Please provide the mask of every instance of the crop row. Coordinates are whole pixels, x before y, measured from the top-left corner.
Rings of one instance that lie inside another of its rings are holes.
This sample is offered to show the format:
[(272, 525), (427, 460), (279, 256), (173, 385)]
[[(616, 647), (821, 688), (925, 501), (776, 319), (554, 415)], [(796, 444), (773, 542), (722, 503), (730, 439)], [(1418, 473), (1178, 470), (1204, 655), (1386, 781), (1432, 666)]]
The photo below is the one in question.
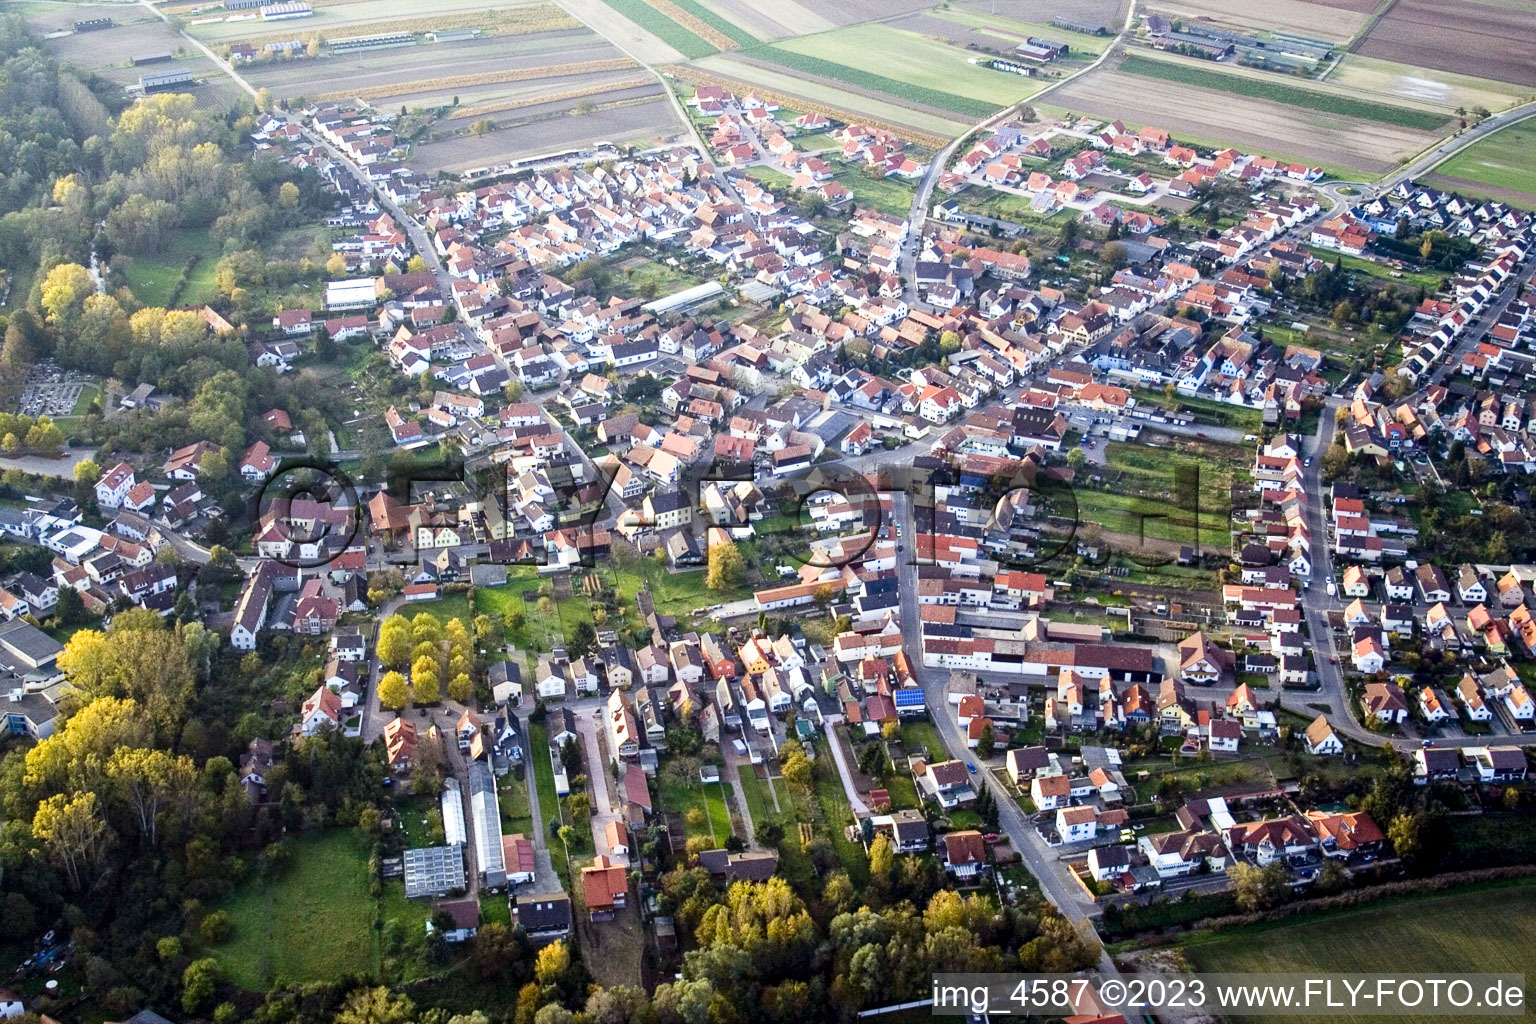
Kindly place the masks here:
[(644, 0), (603, 0), (608, 6), (646, 31), (657, 37), (687, 58), (697, 58), (716, 52), (718, 48)]
[(763, 45), (744, 52), (799, 71), (880, 93), (886, 96), (979, 119), (987, 117), (998, 109), (999, 105), (893, 79), (862, 69), (798, 53), (772, 45)]

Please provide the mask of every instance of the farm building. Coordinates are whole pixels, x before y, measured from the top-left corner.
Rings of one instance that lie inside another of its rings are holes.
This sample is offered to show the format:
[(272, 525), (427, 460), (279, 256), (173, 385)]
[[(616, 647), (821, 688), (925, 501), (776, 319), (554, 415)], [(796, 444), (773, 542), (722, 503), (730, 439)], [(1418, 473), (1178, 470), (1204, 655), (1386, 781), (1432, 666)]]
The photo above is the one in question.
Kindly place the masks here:
[(111, 17), (103, 17), (78, 21), (74, 22), (74, 31), (78, 33), (100, 30), (113, 27), (115, 23)]
[(414, 45), (416, 41), (414, 34), (409, 32), (399, 32), (386, 34), (331, 40), (327, 41), (327, 48), (333, 55), (368, 50)]
[(313, 15), (313, 10), (308, 2), (297, 1), (264, 5), (259, 9), (262, 21), (288, 20)]
[(161, 51), (130, 57), (131, 66), (141, 66), (169, 62), (173, 59), (173, 55), (168, 51)]
[(178, 70), (152, 73), (140, 76), (140, 88), (145, 93), (173, 88), (183, 85), (189, 85), (193, 83), (193, 76), (190, 71)]
[(1090, 35), (1102, 36), (1110, 34), (1108, 27), (1099, 23), (1089, 22), (1060, 16), (1052, 18), (1050, 24), (1055, 27)]
[(712, 281), (688, 288), (645, 304), (642, 308), (647, 311), (659, 316), (670, 312), (687, 313), (698, 309), (725, 296), (725, 289), (717, 282)]
[(1015, 47), (1015, 54), (1024, 58), (1042, 62), (1054, 60), (1069, 54), (1070, 48), (1067, 44), (1038, 37), (1031, 36)]
[(374, 278), (359, 278), (329, 282), (326, 287), (326, 306), (328, 310), (370, 309), (377, 303), (377, 290)]
[(483, 30), (477, 27), (466, 27), (443, 30), (438, 30), (427, 33), (426, 37), (429, 41), (441, 43), (446, 42), (459, 42), (478, 38)]
[(225, 0), (224, 5), (225, 11), (253, 10), (269, 4), (272, 0)]
[(466, 889), (466, 882), (462, 847), (457, 844), (437, 847), (409, 849), (404, 853), (404, 885), (407, 898), (438, 897)]

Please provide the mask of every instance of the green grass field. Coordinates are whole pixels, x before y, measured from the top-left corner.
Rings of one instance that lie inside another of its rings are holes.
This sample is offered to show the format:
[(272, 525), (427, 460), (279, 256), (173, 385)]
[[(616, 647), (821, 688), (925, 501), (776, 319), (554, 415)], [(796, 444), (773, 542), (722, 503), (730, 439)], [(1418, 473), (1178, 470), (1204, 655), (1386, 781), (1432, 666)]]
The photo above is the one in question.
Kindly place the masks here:
[(172, 303), (175, 287), (187, 262), (194, 254), (200, 257), (189, 275), (178, 301), (182, 305), (205, 301), (215, 288), (215, 267), (222, 254), (222, 249), (205, 230), (187, 230), (176, 232), (162, 252), (131, 257), (125, 273), (129, 286), (141, 302), (149, 306), (166, 306)]
[(1278, 81), (1273, 82), (1134, 55), (1126, 58), (1119, 68), (1123, 72), (1210, 89), (1317, 111), (1375, 121), (1423, 131), (1438, 131), (1449, 120), (1442, 115), (1301, 88)]
[[(823, 61), (866, 75), (865, 68), (878, 68), (882, 76), (917, 91), (905, 93), (898, 88), (890, 91), (898, 96), (941, 107), (986, 115), (988, 103), (994, 108), (1018, 101), (1038, 90), (1038, 86), (1030, 80), (971, 63), (977, 54), (916, 33), (880, 24), (868, 24), (781, 41), (771, 48), (777, 51), (787, 51)], [(983, 105), (969, 108), (947, 106), (954, 97), (962, 97)], [(865, 84), (838, 72), (830, 75), (855, 84)], [(922, 98), (927, 93), (933, 94), (933, 98)]]
[(1536, 150), (1536, 130), (1525, 121), (1502, 129), (1478, 141), (1454, 156), (1436, 169), (1440, 174), (1524, 192), (1536, 197), (1536, 160), (1531, 159)]
[(379, 908), (370, 893), (365, 843), (354, 831), (335, 829), (318, 835), (299, 837), (293, 841), (290, 862), (277, 880), (250, 878), (222, 904), (232, 920), (233, 938), (213, 951), (228, 979), (253, 992), (286, 984), (329, 981), (350, 973), (372, 976), (378, 971), (378, 958), (372, 925)]
[(843, 168), (834, 172), (833, 178), (851, 190), (854, 195), (854, 205), (858, 207), (872, 207), (886, 213), (905, 216), (909, 213), (915, 192), (915, 183), (899, 178), (885, 178), (877, 179), (866, 176), (860, 168)]
[(762, 783), (757, 777), (754, 767), (748, 764), (738, 765), (737, 771), (745, 794), (748, 811), (755, 824), (764, 821), (774, 812), (772, 803)]
[[(1397, 271), (1398, 277), (1393, 277), (1394, 270), (1385, 264), (1308, 245), (1308, 250), (1320, 259), (1331, 263), (1336, 260), (1345, 268), (1412, 288), (1423, 287), (1432, 292), (1438, 290), (1442, 282), (1448, 275), (1443, 272), (1431, 271)], [(1532, 182), (1536, 185), (1536, 175)]]
[[(827, 829), (840, 862), (855, 886), (861, 889), (869, 879), (868, 857), (862, 845), (847, 838), (844, 827), (854, 823), (855, 818), (835, 766), (831, 765), (831, 777), (818, 779), (816, 785), (816, 798), (827, 821)], [(830, 762), (832, 755), (824, 742), (818, 742), (818, 758), (825, 758)]]
[[(1185, 944), (1185, 951), (1195, 970), (1219, 972), (1382, 972), (1398, 974), (1462, 971), (1524, 973), (1527, 951), (1536, 940), (1536, 880), (1524, 879), (1515, 882), (1385, 901), (1378, 904), (1197, 937)], [(1339, 1016), (1285, 1017), (1296, 1022), (1339, 1020)], [(1431, 1021), (1445, 1018), (1428, 1016), (1397, 1016), (1398, 1021)], [(1256, 1017), (1230, 1017), (1234, 1020), (1273, 1019)]]
[(716, 47), (676, 22), (642, 0), (603, 0), (607, 5), (640, 27), (653, 34), (688, 58), (697, 58), (716, 52)]
[[(952, 89), (920, 84), (915, 80), (933, 81), (936, 69), (893, 60), (882, 60), (876, 65), (900, 78), (876, 73), (810, 53), (797, 52), (792, 46), (847, 56), (850, 52), (843, 46), (828, 46), (818, 41), (830, 38), (831, 33), (786, 41), (780, 44), (766, 44), (743, 52), (775, 63), (791, 70), (874, 91), (898, 101), (903, 100), (970, 118), (983, 118), (1007, 103), (1026, 95), (1027, 90), (1017, 90), (1011, 99), (992, 101), (959, 94)], [(1022, 83), (1024, 79), (962, 64), (952, 67), (957, 76), (966, 71), (990, 75), (1000, 80), (1000, 85), (1008, 85), (1007, 78)], [(969, 91), (979, 91), (973, 84)]]

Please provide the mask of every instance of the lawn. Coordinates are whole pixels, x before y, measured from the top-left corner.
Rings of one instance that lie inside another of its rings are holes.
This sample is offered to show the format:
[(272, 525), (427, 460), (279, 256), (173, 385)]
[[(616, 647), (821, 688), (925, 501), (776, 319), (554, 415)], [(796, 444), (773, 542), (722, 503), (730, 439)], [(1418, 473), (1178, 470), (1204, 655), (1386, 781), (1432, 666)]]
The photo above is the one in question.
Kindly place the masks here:
[(531, 818), (531, 809), (525, 780), (520, 780), (512, 773), (498, 781), (497, 789), (499, 806), (505, 834), (521, 833), (526, 836), (531, 835), (536, 827)]
[[(1338, 253), (1317, 247), (1308, 246), (1309, 251), (1318, 258), (1330, 263), (1337, 261), (1344, 268), (1395, 283), (1404, 287), (1413, 288), (1423, 287), (1430, 292), (1438, 291), (1447, 274), (1439, 271), (1415, 271), (1411, 270), (1395, 271), (1388, 265), (1360, 257)], [(1535, 176), (1532, 184), (1536, 184)]]
[[(971, 63), (977, 54), (914, 32), (879, 24), (865, 24), (782, 41), (771, 47), (778, 51), (787, 51), (863, 72), (863, 68), (877, 68), (892, 81), (948, 99), (924, 99), (920, 93), (906, 94), (898, 88), (891, 94), (945, 108), (962, 110), (966, 108), (946, 106), (957, 95), (981, 104), (973, 109), (982, 115), (997, 107), (1014, 103), (1037, 91), (1039, 86), (1030, 80)], [(862, 85), (838, 72), (831, 76)]]
[(705, 40), (668, 17), (656, 8), (642, 0), (604, 0), (607, 5), (643, 29), (653, 34), (688, 58), (697, 58), (716, 52), (716, 48)]
[[(633, 595), (641, 588), (650, 589), (658, 613), (687, 615), (697, 608), (744, 599), (752, 596), (752, 588), (744, 585), (726, 590), (712, 591), (705, 586), (705, 570), (699, 570), (675, 573), (653, 559), (642, 557), (629, 550), (615, 548), (608, 577), (627, 602), (632, 602)], [(756, 555), (749, 545), (739, 545), (744, 561), (750, 565)]]
[(725, 797), (725, 784), (722, 776), (722, 782), (709, 784), (700, 782), (700, 786), (703, 791), (712, 829), (722, 842), (734, 833), (730, 810)]
[[(129, 286), (140, 301), (149, 306), (169, 306), (173, 304), (191, 304), (205, 301), (214, 289), (215, 267), (222, 254), (222, 247), (203, 229), (186, 229), (177, 232), (160, 253), (139, 255), (126, 261), (125, 274)], [(175, 295), (177, 283), (192, 256), (198, 257), (179, 296)]]
[(853, 192), (855, 207), (872, 207), (880, 211), (905, 217), (910, 211), (915, 191), (915, 183), (899, 178), (870, 178), (860, 168), (845, 167), (834, 172), (833, 178)]
[[(534, 824), (548, 840), (548, 821), (560, 813), (560, 804), (555, 791), (554, 774), (548, 751), (548, 732), (543, 722), (529, 724), (529, 743), (541, 815), (545, 819)], [(547, 842), (555, 869), (562, 877), (566, 877), (568, 870), (561, 844), (556, 841)]]
[[(856, 888), (862, 890), (869, 877), (868, 857), (862, 845), (846, 837), (845, 828), (856, 821), (835, 765), (831, 765), (830, 777), (818, 778), (816, 784), (816, 798), (827, 821), (827, 829), (840, 862)], [(818, 760), (824, 758), (830, 763), (832, 756), (824, 741), (818, 744)]]
[(1443, 115), (1303, 88), (1277, 81), (1271, 81), (1133, 55), (1126, 58), (1119, 68), (1124, 72), (1322, 112), (1374, 121), (1427, 132), (1439, 131), (1449, 119)]
[(473, 617), (466, 592), (445, 595), (432, 601), (414, 602), (403, 605), (399, 612), (409, 619), (420, 613), (425, 612), (432, 615), (445, 624), (452, 619), (459, 618), (467, 628), (471, 626)]
[(764, 790), (763, 783), (757, 778), (755, 768), (748, 764), (741, 764), (737, 769), (744, 793), (748, 810), (755, 824), (759, 824), (764, 821), (773, 813), (768, 795)]
[[(1383, 901), (1369, 906), (1299, 917), (1291, 920), (1195, 937), (1183, 948), (1196, 971), (1249, 973), (1296, 972), (1362, 973), (1383, 972), (1398, 974), (1469, 972), (1520, 973), (1525, 972), (1527, 951), (1536, 940), (1536, 880), (1524, 880)], [(1335, 1020), (1335, 1015), (1286, 1018), (1297, 1022)], [(1401, 1022), (1444, 1019), (1426, 1015), (1397, 1017)], [(1235, 1020), (1259, 1020), (1268, 1018), (1229, 1017)]]
[(230, 914), (234, 937), (212, 952), (229, 979), (244, 988), (257, 992), (281, 985), (331, 981), (348, 974), (374, 976), (378, 969), (378, 957), (372, 925), (380, 909), (369, 891), (368, 851), (364, 840), (352, 830), (334, 829), (292, 840), (290, 862), (277, 879), (250, 878), (227, 899), (221, 907)]
[[(1106, 466), (1100, 471), (1108, 483), (1103, 491), (1083, 485), (1072, 490), (1083, 520), (1112, 531), (1168, 540), (1192, 541), (1197, 528), (1205, 542), (1224, 544), (1229, 532), (1231, 471), (1219, 463), (1193, 454), (1127, 443), (1109, 442), (1106, 447)], [(1179, 474), (1179, 470), (1198, 472), (1196, 494), (1184, 493)]]
[(612, 293), (624, 298), (645, 294), (648, 285), (654, 286), (653, 296), (662, 297), (699, 285), (701, 281), (683, 270), (652, 260), (647, 260), (637, 266), (615, 272), (612, 285)]
[(907, 721), (900, 724), (900, 733), (903, 743), (905, 754), (909, 755), (926, 751), (929, 761), (934, 762), (947, 759), (951, 756), (936, 729), (929, 721)]
[[(894, 78), (840, 62), (832, 57), (846, 57), (850, 52), (834, 42), (820, 43), (839, 33), (827, 33), (773, 44), (765, 44), (742, 52), (750, 56), (771, 61), (792, 70), (873, 91), (899, 101), (903, 100), (970, 118), (984, 118), (999, 108), (1028, 94), (1021, 78), (965, 64), (954, 65), (950, 69), (959, 81), (944, 81), (938, 67), (910, 65), (900, 57), (874, 58), (871, 63), (905, 78)], [(974, 82), (973, 75), (990, 75), (998, 80), (998, 94), (1005, 98), (992, 100), (957, 94), (956, 87), (973, 94), (988, 91)], [(923, 41), (921, 36), (887, 29), (900, 35)], [(921, 84), (927, 81), (943, 81), (944, 88)], [(790, 46), (796, 46), (813, 52), (799, 52)], [(870, 55), (855, 51), (860, 58)], [(881, 26), (867, 26), (871, 31)], [(1012, 85), (1011, 91), (1002, 88)]]
[(1500, 130), (1476, 142), (1435, 169), (1440, 174), (1523, 192), (1536, 197), (1536, 161), (1532, 161), (1532, 153), (1536, 151), (1536, 130), (1527, 122), (1521, 122)]

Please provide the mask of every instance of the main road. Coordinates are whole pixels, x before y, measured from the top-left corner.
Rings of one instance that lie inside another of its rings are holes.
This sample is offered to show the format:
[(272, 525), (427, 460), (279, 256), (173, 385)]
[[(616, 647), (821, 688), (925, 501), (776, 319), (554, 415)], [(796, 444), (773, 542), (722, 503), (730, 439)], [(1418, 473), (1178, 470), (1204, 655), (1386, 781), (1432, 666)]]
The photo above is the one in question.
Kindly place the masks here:
[[(999, 825), (1039, 885), (1043, 895), (1090, 940), (1100, 943), (1093, 919), (1099, 909), (1059, 856), (1039, 834), (1013, 797), (984, 763), (972, 778), (974, 784), (987, 787), (995, 798)], [(898, 561), (902, 630), (906, 640), (909, 663), (923, 690), (931, 721), (951, 756), (970, 762), (981, 761), (968, 748), (967, 739), (948, 710), (945, 690), (948, 672), (923, 665), (918, 595), (918, 569), (915, 557)], [(894, 516), (909, 538), (916, 538), (918, 525), (910, 494), (898, 490), (892, 494)], [(1103, 952), (1097, 969), (1109, 977), (1118, 976), (1118, 970), (1107, 952)]]

